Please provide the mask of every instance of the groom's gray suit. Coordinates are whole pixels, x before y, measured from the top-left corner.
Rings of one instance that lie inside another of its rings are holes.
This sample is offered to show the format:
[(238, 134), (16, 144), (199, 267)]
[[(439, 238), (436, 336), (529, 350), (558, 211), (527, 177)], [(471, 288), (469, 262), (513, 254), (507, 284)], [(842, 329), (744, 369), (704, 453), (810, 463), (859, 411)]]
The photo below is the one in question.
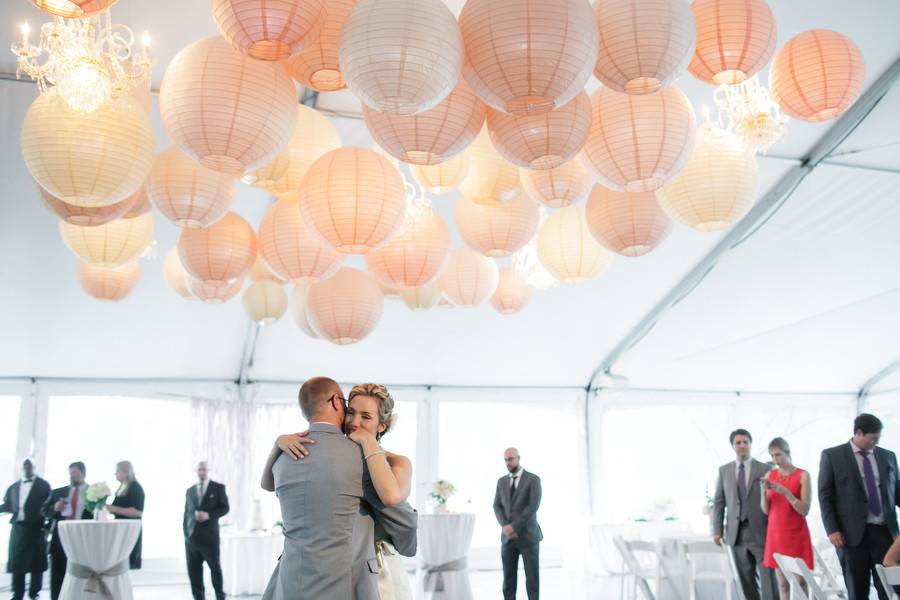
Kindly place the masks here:
[(377, 523), (381, 535), (392, 541), (401, 555), (415, 556), (417, 514), (407, 503), (387, 508), (380, 502), (364, 467), (360, 447), (344, 436), (338, 428), (329, 424), (317, 423), (310, 426), (309, 435), (316, 443), (307, 457), (296, 461), (283, 453), (273, 467), (276, 491), (281, 507), (285, 538), (284, 551), (263, 596), (263, 600), (378, 600), (377, 575), (379, 569), (375, 551), (375, 528)]

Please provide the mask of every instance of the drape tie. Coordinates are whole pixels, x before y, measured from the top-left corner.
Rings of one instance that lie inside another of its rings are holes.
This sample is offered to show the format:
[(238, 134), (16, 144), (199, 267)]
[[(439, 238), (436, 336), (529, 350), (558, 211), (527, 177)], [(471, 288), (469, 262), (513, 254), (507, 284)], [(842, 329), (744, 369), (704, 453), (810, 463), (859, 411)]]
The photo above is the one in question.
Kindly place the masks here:
[(462, 571), (467, 570), (467, 558), (463, 557), (459, 559), (439, 565), (424, 565), (425, 575), (424, 586), (426, 592), (441, 592), (445, 591), (443, 573)]
[(88, 593), (100, 593), (105, 600), (115, 600), (111, 590), (104, 579), (107, 577), (115, 577), (127, 573), (129, 569), (129, 560), (126, 559), (104, 571), (96, 571), (87, 566), (69, 561), (67, 565), (67, 573), (75, 578), (88, 580), (83, 590)]

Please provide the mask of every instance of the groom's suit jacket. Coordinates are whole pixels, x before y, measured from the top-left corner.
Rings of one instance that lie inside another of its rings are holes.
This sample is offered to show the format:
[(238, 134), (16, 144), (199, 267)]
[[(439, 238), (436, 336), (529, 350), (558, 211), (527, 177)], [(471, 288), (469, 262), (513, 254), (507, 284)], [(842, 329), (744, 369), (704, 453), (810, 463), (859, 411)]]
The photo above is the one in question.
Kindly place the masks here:
[(280, 502), (285, 536), (284, 550), (264, 595), (264, 600), (378, 600), (377, 575), (379, 569), (375, 551), (375, 523), (403, 555), (415, 555), (417, 514), (406, 504), (386, 508), (378, 499), (368, 479), (360, 447), (344, 436), (336, 426), (318, 423), (311, 425), (309, 435), (316, 443), (307, 457), (296, 461), (283, 453), (273, 467), (276, 492)]

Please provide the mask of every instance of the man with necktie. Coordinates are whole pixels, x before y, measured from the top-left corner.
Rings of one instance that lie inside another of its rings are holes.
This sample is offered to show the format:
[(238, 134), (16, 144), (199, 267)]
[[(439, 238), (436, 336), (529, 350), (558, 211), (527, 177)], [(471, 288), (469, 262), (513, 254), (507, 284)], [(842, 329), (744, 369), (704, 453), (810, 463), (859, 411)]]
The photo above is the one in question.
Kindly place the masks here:
[(203, 576), (203, 562), (207, 563), (210, 569), (212, 583), (217, 600), (224, 600), (223, 577), (220, 561), (219, 519), (230, 511), (225, 486), (208, 478), (208, 467), (206, 462), (200, 462), (197, 467), (198, 482), (186, 489), (183, 527), (188, 573), (191, 585), (192, 596), (196, 600), (202, 600), (206, 597)]
[(70, 485), (53, 490), (42, 506), (41, 510), (42, 516), (50, 521), (51, 540), (50, 549), (51, 600), (58, 600), (67, 568), (67, 560), (58, 531), (58, 523), (63, 520), (92, 519), (93, 515), (86, 509), (85, 494), (88, 486), (85, 481), (86, 468), (83, 462), (78, 461), (69, 465)]
[(28, 591), (29, 598), (37, 598), (42, 587), (43, 573), (48, 568), (46, 540), (43, 528), (44, 520), (40, 509), (52, 491), (48, 482), (34, 474), (34, 464), (29, 458), (23, 462), (21, 479), (10, 486), (7, 490), (0, 508), (0, 513), (12, 513), (7, 568), (7, 572), (12, 575), (13, 600), (23, 600), (25, 592), (26, 573), (31, 575)]
[(875, 570), (875, 564), (881, 564), (898, 531), (896, 508), (900, 493), (897, 458), (893, 452), (877, 447), (883, 427), (881, 421), (873, 415), (863, 413), (854, 420), (854, 434), (850, 441), (822, 452), (818, 485), (820, 507), (825, 528), (830, 540), (837, 550), (850, 600), (868, 600), (870, 590), (870, 579), (874, 579), (879, 599), (884, 600), (888, 598)]

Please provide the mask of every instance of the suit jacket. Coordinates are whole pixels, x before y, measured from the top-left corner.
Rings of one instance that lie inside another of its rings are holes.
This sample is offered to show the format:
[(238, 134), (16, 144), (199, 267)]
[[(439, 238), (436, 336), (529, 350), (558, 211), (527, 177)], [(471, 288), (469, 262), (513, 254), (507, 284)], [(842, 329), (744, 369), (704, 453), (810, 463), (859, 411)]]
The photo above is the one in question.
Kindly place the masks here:
[[(186, 489), (183, 522), (183, 531), (185, 540), (196, 546), (205, 547), (218, 547), (220, 542), (219, 529), (219, 519), (229, 513), (229, 505), (225, 485), (209, 480), (203, 499), (198, 499), (197, 483)], [(195, 517), (196, 511), (203, 511), (209, 513), (209, 521), (197, 522)]]
[[(71, 486), (65, 486), (53, 490), (41, 508), (41, 513), (50, 523), (50, 531), (52, 535), (50, 546), (50, 552), (54, 554), (60, 554), (64, 553), (60, 539), (56, 532), (58, 522), (65, 519), (61, 513), (57, 512), (54, 507), (55, 503), (61, 499), (68, 499)], [(81, 519), (93, 519), (92, 513), (85, 508), (82, 512)]]
[[(538, 523), (536, 516), (541, 500), (542, 491), (540, 477), (523, 469), (514, 498), (511, 492), (509, 475), (502, 477), (498, 480), (493, 507), (498, 523), (502, 526), (510, 524), (517, 533), (519, 544), (528, 545), (539, 543), (543, 538), (542, 531)], [(501, 543), (511, 543), (513, 539), (507, 537), (501, 533)]]
[(264, 594), (264, 600), (378, 600), (377, 582), (378, 564), (375, 553), (374, 524), (377, 520), (401, 552), (415, 554), (416, 515), (408, 505), (386, 508), (368, 494), (361, 449), (332, 425), (318, 423), (310, 426), (309, 436), (317, 442), (309, 456), (297, 462), (284, 453), (273, 466), (276, 491), (281, 507), (285, 539), (283, 553)]
[(12, 513), (12, 529), (10, 533), (8, 551), (7, 572), (12, 573), (32, 572), (47, 570), (47, 551), (46, 536), (43, 529), (44, 519), (40, 509), (51, 492), (50, 483), (36, 476), (24, 506), (24, 519), (19, 522), (21, 479), (8, 488), (0, 505), (0, 513), (7, 512)]
[[(740, 500), (737, 485), (736, 463), (732, 461), (720, 467), (714, 500), (713, 521), (714, 534), (722, 535), (728, 545), (734, 545), (737, 539), (740, 522)], [(762, 510), (760, 501), (761, 487), (760, 480), (771, 470), (771, 466), (751, 458), (747, 497), (744, 501), (749, 503), (748, 519), (750, 540), (744, 542), (761, 547), (765, 546), (768, 517)]]
[[(840, 531), (849, 547), (860, 545), (865, 531), (869, 509), (865, 484), (850, 443), (845, 443), (822, 451), (818, 484), (819, 503), (825, 528), (828, 534)], [(897, 458), (893, 452), (877, 447), (873, 451), (880, 478), (879, 488), (885, 522), (893, 537), (898, 537), (898, 529), (896, 508), (900, 493)]]
[[(25, 518), (24, 522), (30, 524), (43, 525), (44, 518), (41, 512), (41, 508), (51, 492), (50, 483), (39, 477), (35, 477), (31, 490), (24, 507)], [(12, 514), (11, 523), (18, 523), (19, 512), (21, 479), (7, 488), (3, 502), (0, 506), (0, 513), (8, 512)]]

